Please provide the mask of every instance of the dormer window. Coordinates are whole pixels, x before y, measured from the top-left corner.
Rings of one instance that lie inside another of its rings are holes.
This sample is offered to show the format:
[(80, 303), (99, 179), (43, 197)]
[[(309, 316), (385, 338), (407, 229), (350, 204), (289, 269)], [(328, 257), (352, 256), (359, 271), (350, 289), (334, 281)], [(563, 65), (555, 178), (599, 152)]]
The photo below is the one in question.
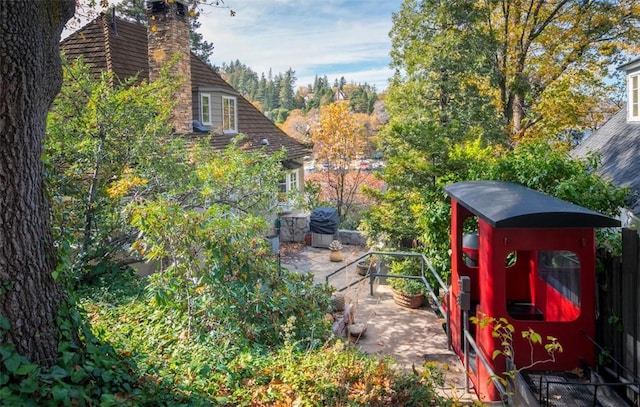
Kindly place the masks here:
[(201, 114), (200, 120), (202, 124), (206, 126), (210, 126), (213, 124), (212, 120), (211, 107), (212, 109), (211, 102), (211, 94), (207, 93), (203, 93), (200, 98)]
[(628, 75), (628, 121), (640, 121), (640, 71), (632, 74)]
[(237, 102), (236, 97), (222, 96), (223, 108), (223, 128), (222, 126), (223, 133), (237, 133)]

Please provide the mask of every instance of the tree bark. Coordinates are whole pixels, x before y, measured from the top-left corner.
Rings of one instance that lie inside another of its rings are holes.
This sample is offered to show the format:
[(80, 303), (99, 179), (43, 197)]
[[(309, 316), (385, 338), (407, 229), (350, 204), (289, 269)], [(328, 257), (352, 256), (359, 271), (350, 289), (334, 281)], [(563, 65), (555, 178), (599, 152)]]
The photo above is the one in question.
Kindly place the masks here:
[(56, 264), (55, 253), (49, 219), (50, 214), (44, 187), (44, 168), (41, 157), (46, 118), (49, 107), (60, 88), (62, 80), (59, 53), (60, 36), (65, 23), (73, 16), (76, 0), (3, 0), (0, 5), (0, 192), (0, 301), (0, 318), (10, 323), (10, 329), (0, 331), (0, 343), (10, 343), (33, 363), (48, 367), (56, 362), (59, 331), (57, 323), (58, 306), (63, 299), (63, 292), (52, 276)]

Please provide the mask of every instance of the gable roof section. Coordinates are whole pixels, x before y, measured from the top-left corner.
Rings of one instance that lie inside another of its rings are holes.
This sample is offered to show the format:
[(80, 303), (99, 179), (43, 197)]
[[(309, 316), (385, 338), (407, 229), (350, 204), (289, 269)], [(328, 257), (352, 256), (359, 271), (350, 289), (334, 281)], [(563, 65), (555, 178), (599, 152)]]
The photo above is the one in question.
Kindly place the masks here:
[[(141, 80), (148, 80), (149, 74), (147, 43), (147, 28), (141, 25), (108, 15), (104, 13), (63, 40), (61, 46), (70, 61), (82, 55), (85, 63), (89, 65), (92, 73), (97, 75), (108, 70), (113, 71), (117, 77), (123, 79), (136, 76)], [(245, 144), (250, 149), (265, 148), (268, 154), (285, 147), (287, 159), (298, 159), (308, 154), (309, 150), (305, 145), (285, 133), (273, 123), (261, 112), (218, 75), (215, 71), (192, 53), (190, 57), (192, 81), (192, 91), (196, 92), (200, 88), (214, 89), (237, 97), (238, 132), (248, 135)], [(235, 135), (214, 135), (211, 142), (213, 147), (219, 149), (224, 148)], [(203, 135), (188, 135), (188, 139), (195, 139)], [(268, 140), (268, 146), (261, 144), (264, 139)]]
[(91, 67), (91, 72), (97, 74), (109, 70), (113, 71), (117, 77), (124, 79), (137, 75), (139, 79), (148, 79), (149, 74), (146, 27), (119, 18), (113, 19), (106, 15), (101, 15), (72, 34), (61, 42), (61, 47), (68, 59), (73, 60), (82, 55), (85, 63)]
[(599, 129), (592, 134), (571, 151), (573, 157), (585, 158), (591, 151), (600, 154), (601, 164), (597, 172), (618, 186), (626, 186), (630, 187), (634, 195), (630, 204), (630, 209), (636, 214), (640, 214), (640, 122), (627, 122), (626, 118), (627, 110), (625, 105), (621, 110), (612, 117)]

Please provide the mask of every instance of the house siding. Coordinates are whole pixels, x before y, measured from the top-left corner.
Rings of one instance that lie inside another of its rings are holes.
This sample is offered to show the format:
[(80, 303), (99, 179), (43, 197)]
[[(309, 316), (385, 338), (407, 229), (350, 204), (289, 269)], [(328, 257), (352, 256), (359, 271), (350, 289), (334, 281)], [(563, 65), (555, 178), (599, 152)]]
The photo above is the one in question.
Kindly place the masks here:
[[(223, 114), (223, 101), (222, 103), (223, 96), (236, 96), (229, 93), (204, 89), (200, 89), (193, 92), (192, 100), (193, 104), (193, 110), (192, 112), (194, 119), (198, 120), (206, 127), (217, 134), (222, 134)], [(201, 108), (201, 98), (202, 94), (211, 94), (211, 105), (212, 125), (206, 125), (202, 123)], [(239, 117), (238, 122), (241, 120)]]

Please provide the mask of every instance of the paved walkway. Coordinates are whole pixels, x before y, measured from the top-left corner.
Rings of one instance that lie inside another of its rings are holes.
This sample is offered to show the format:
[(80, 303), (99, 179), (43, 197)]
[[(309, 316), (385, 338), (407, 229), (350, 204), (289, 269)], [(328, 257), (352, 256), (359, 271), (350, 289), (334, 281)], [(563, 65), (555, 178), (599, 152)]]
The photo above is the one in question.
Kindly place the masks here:
[[(428, 305), (414, 310), (400, 307), (394, 303), (388, 285), (374, 283), (374, 296), (370, 295), (369, 280), (365, 279), (345, 292), (346, 304), (354, 304), (355, 312), (354, 322), (367, 325), (366, 334), (357, 341), (357, 346), (369, 354), (383, 356), (391, 356), (400, 368), (421, 370), (424, 363), (432, 362), (441, 368), (445, 376), (445, 385), (438, 390), (444, 396), (470, 404), (477, 399), (471, 388), (471, 394), (465, 393), (465, 373), (459, 358), (448, 348), (446, 334), (442, 326), (443, 322)], [(344, 262), (337, 263), (329, 261), (329, 249), (284, 244), (282, 248), (282, 265), (292, 271), (303, 273), (313, 273), (315, 282), (324, 283), (327, 275), (365, 254), (368, 250), (355, 246), (345, 246), (343, 250), (345, 257)], [(344, 287), (361, 278), (357, 273), (355, 265), (351, 265), (346, 271), (330, 279), (330, 283), (337, 288)]]

